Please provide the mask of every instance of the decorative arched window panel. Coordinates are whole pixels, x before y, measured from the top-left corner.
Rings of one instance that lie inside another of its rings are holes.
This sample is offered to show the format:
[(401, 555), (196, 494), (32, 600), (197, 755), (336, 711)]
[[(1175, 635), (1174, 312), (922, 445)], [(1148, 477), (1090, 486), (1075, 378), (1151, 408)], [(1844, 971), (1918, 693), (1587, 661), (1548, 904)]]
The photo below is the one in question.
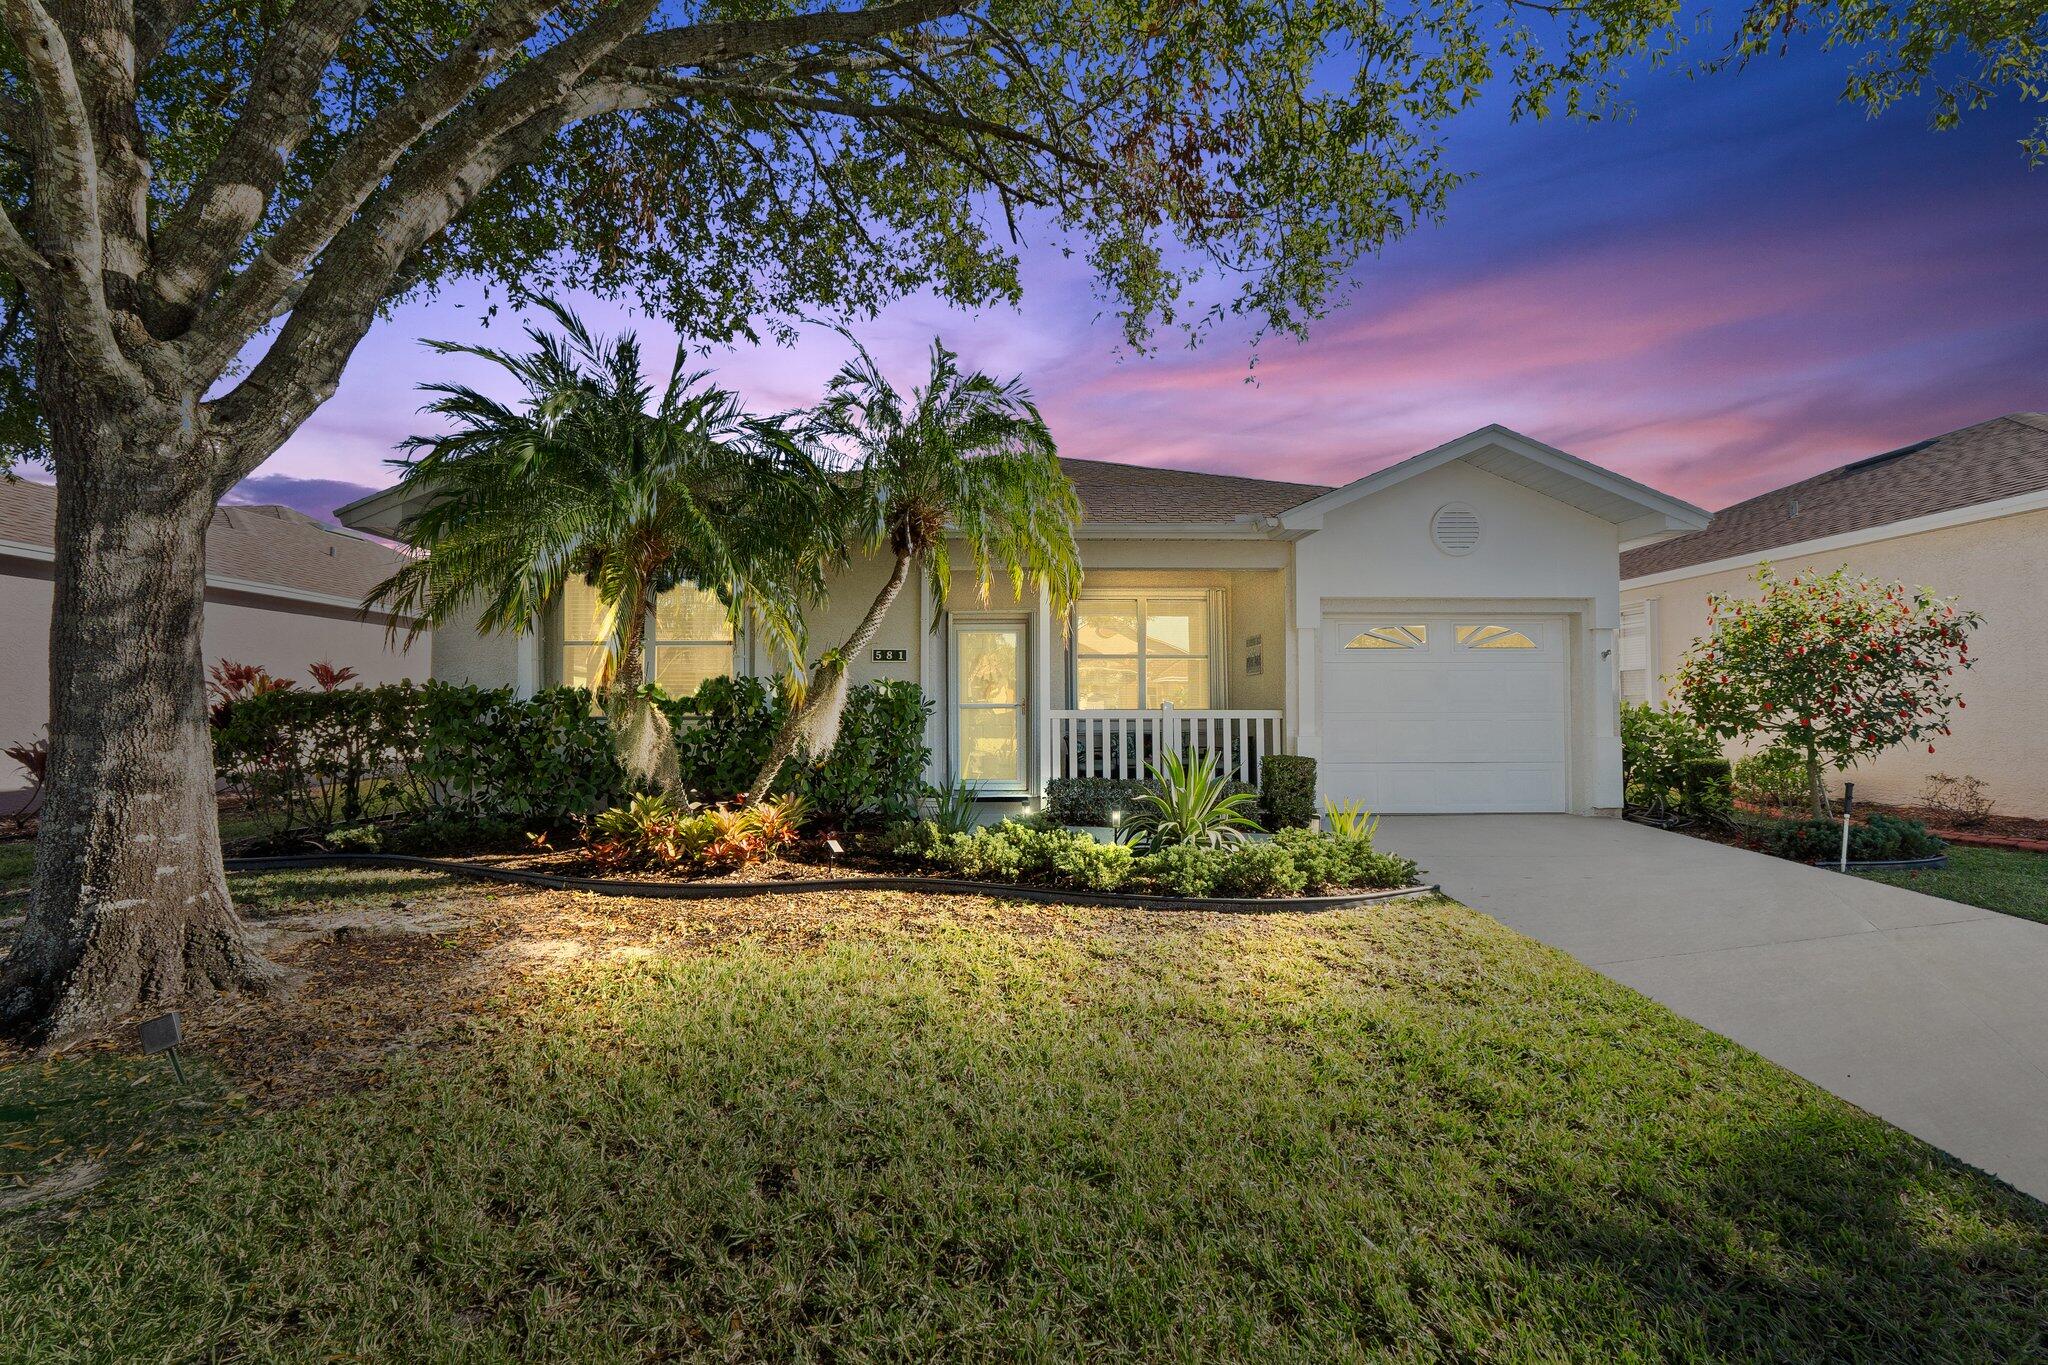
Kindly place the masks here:
[(1463, 647), (1473, 649), (1499, 649), (1532, 650), (1537, 648), (1535, 640), (1519, 630), (1500, 624), (1460, 624), (1455, 629), (1456, 641)]
[(1372, 627), (1356, 636), (1345, 645), (1346, 649), (1415, 649), (1427, 647), (1427, 626), (1421, 623), (1384, 625)]

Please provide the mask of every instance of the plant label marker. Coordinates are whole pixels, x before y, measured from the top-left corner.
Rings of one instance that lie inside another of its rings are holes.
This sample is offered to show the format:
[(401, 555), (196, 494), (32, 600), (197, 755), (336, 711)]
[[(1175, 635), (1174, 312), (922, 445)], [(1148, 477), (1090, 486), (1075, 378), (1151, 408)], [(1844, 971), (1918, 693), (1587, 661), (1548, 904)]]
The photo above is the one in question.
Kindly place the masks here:
[(144, 1022), (140, 1025), (140, 1039), (145, 1055), (168, 1054), (180, 1085), (187, 1084), (177, 1049), (183, 1041), (180, 1015), (175, 1011)]
[(1851, 813), (1853, 808), (1854, 782), (1845, 782), (1843, 801), (1843, 823), (1839, 870), (1846, 874), (1850, 840)]

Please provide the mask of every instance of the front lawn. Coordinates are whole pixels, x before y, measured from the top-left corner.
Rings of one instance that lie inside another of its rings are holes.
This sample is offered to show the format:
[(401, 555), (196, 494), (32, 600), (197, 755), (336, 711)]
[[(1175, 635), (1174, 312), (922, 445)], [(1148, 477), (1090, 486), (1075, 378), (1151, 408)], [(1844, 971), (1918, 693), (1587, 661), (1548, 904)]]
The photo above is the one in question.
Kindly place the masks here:
[[(1179, 915), (872, 893), (698, 905), (490, 891), (385, 873), (345, 911), (352, 932), (309, 932), (276, 950), (307, 976), (297, 996), (201, 1022), (201, 1062), (266, 1095), (279, 1068), (326, 1079), (302, 1105), (223, 1096), (137, 1165), (80, 1197), (0, 1224), (0, 1341), (19, 1359), (1193, 1358), (2021, 1358), (2040, 1354), (2048, 1315), (2048, 1209), (1483, 916), (1441, 899), (1308, 916)], [(305, 922), (335, 881), (264, 884), (251, 899), (270, 926)], [(17, 1073), (9, 1099), (20, 1109), (86, 1059)], [(351, 1071), (322, 1058), (327, 1045), (355, 1049)]]
[(1950, 844), (1947, 868), (1922, 871), (1874, 872), (1858, 874), (1893, 885), (2035, 921), (2048, 922), (2048, 855), (2027, 851)]

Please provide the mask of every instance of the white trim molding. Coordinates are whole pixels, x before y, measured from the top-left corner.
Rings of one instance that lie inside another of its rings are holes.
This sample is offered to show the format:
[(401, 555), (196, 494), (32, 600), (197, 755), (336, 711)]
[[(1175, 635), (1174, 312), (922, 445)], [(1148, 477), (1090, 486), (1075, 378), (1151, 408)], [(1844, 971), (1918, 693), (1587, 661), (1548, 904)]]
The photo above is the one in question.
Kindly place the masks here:
[(1645, 589), (1759, 564), (1819, 554), (2041, 510), (2048, 510), (2048, 488), (1830, 536), (1784, 544), (1621, 580), (1622, 590)]

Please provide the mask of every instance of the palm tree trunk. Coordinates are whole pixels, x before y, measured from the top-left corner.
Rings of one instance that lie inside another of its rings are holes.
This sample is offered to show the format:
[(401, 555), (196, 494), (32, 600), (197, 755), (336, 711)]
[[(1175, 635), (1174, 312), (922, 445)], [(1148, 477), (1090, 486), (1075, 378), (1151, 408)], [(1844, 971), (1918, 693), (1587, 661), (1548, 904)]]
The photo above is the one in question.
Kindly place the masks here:
[(840, 648), (825, 655), (812, 670), (809, 686), (791, 710), (775, 738), (768, 755), (747, 796), (749, 803), (764, 799), (787, 761), (793, 756), (815, 716), (834, 716), (829, 728), (836, 732), (836, 718), (843, 696), (847, 668), (854, 657), (873, 639), (888, 611), (911, 575), (915, 554), (899, 552), (889, 578), (860, 622)]

